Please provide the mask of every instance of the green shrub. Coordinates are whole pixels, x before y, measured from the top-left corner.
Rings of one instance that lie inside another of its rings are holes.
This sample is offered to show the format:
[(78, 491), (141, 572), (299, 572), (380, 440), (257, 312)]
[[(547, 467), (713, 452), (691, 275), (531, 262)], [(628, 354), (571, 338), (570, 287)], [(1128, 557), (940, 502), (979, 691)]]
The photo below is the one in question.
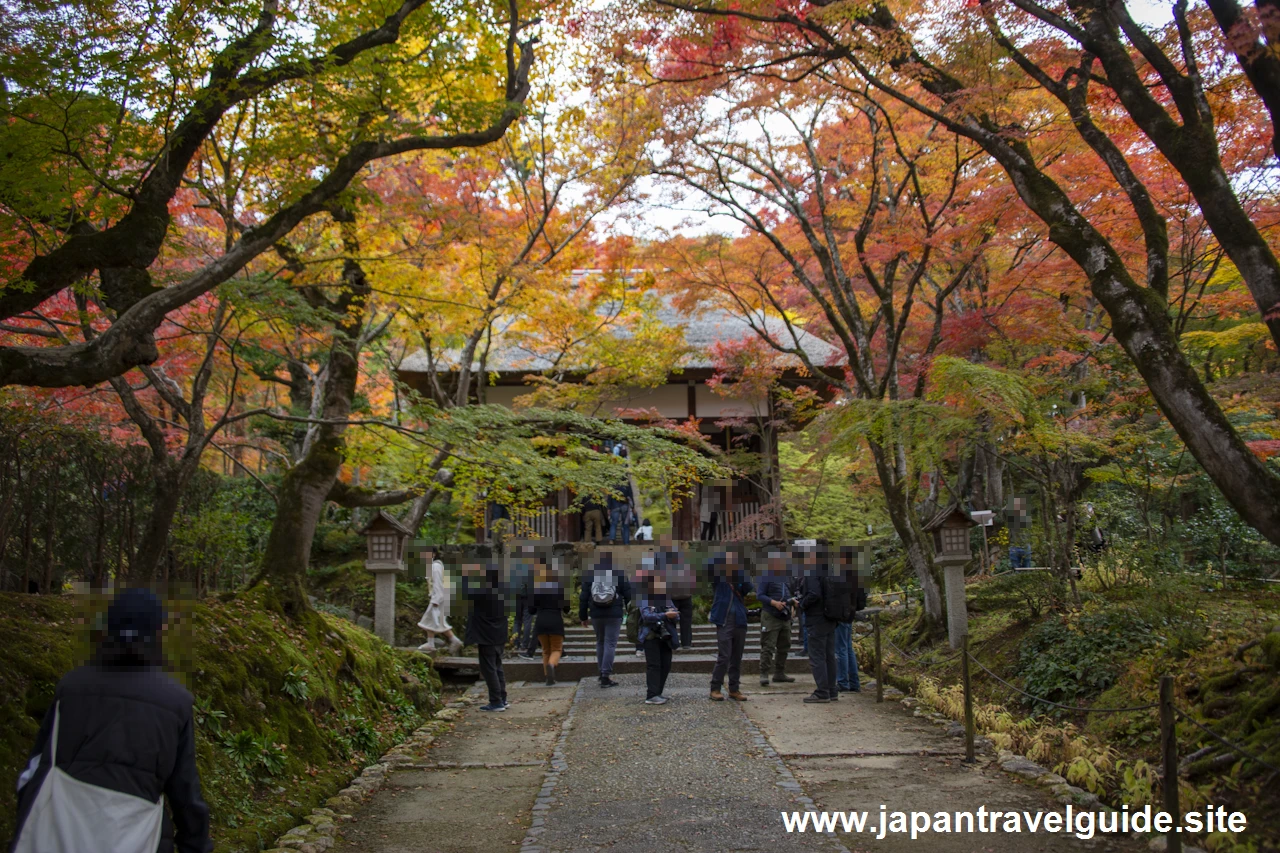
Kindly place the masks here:
[[(1018, 674), (1023, 678), (1023, 689), (1036, 696), (1063, 704), (1074, 705), (1107, 689), (1114, 683), (1129, 659), (1155, 643), (1154, 626), (1133, 609), (1125, 607), (1087, 613), (1075, 618), (1066, 617), (1047, 620), (1026, 633), (1019, 650)], [(1032, 699), (1025, 704), (1037, 705)]]

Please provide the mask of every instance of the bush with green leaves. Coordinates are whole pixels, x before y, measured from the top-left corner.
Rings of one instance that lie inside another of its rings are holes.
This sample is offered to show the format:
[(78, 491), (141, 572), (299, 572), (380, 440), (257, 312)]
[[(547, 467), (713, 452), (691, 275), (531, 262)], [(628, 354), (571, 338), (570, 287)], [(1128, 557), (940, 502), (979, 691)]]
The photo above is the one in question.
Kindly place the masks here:
[(285, 674), (282, 691), (296, 701), (305, 702), (309, 697), (308, 673), (304, 666), (293, 666)]
[[(1028, 631), (1019, 648), (1018, 673), (1023, 679), (1023, 689), (1037, 697), (1068, 705), (1076, 705), (1113, 685), (1127, 661), (1140, 652), (1156, 643), (1155, 627), (1134, 608), (1121, 607), (1046, 620)], [(1024, 699), (1026, 704), (1052, 710), (1050, 706)]]
[(269, 735), (258, 736), (249, 731), (242, 731), (228, 734), (221, 741), (223, 750), (231, 759), (234, 765), (247, 777), (260, 780), (273, 777), (282, 772), (285, 766), (284, 750), (282, 746), (273, 742)]

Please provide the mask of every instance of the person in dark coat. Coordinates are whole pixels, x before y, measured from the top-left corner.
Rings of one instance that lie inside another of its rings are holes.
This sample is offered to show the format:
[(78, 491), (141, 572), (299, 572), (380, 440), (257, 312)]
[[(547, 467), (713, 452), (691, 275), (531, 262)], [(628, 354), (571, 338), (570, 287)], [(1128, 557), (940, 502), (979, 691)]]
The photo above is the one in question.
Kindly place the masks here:
[(841, 692), (860, 692), (860, 680), (856, 651), (853, 645), (852, 616), (859, 610), (865, 608), (866, 594), (859, 577), (858, 566), (860, 555), (856, 547), (848, 545), (840, 546), (838, 567), (846, 587), (853, 591), (853, 606), (849, 613), (850, 619), (837, 624), (835, 634), (835, 644), (837, 675), (836, 680), (837, 689)]
[(799, 605), (805, 615), (808, 629), (810, 667), (815, 681), (815, 692), (804, 699), (804, 703), (825, 703), (838, 700), (836, 649), (836, 628), (839, 623), (852, 618), (852, 589), (835, 568), (829, 565), (827, 552), (823, 545), (805, 553), (804, 574)]
[(745, 648), (747, 625), (745, 597), (753, 591), (753, 586), (737, 553), (730, 548), (707, 562), (709, 579), (713, 590), (713, 599), (708, 618), (716, 626), (717, 658), (710, 681), (710, 700), (723, 701), (724, 697), (721, 689), (727, 672), (730, 698), (739, 701), (748, 701), (740, 689), (741, 662)]
[(670, 701), (664, 696), (665, 685), (671, 670), (673, 650), (679, 646), (679, 638), (675, 623), (678, 618), (678, 611), (666, 594), (667, 586), (662, 573), (651, 569), (643, 569), (636, 580), (644, 592), (637, 599), (641, 622), (639, 636), (646, 655), (646, 704), (661, 705)]
[(606, 506), (594, 497), (588, 497), (582, 503), (583, 541), (589, 541), (598, 544), (605, 536)]
[[(17, 827), (11, 851), (36, 840), (23, 837), (23, 829), (37, 804), (37, 796), (53, 765), (77, 781), (158, 804), (162, 795), (169, 805), (160, 827), (157, 853), (208, 853), (211, 849), (209, 810), (202, 797), (196, 762), (192, 694), (162, 670), (161, 635), (166, 617), (161, 601), (147, 589), (129, 589), (118, 594), (107, 610), (106, 633), (92, 662), (63, 676), (55, 690), (53, 703), (45, 715), (27, 765), (18, 779)], [(110, 811), (98, 810), (87, 818), (99, 826), (99, 839), (109, 844), (115, 829)], [(33, 833), (39, 824), (34, 817), (30, 828)], [(56, 720), (57, 742), (51, 742)]]
[(508, 639), (508, 626), (505, 597), (501, 588), (498, 569), (494, 566), (478, 563), (463, 564), (461, 587), (462, 596), (471, 603), (466, 632), (466, 643), (477, 645), (480, 672), (488, 687), (489, 703), (480, 708), (484, 711), (505, 711), (508, 704), (505, 677), (502, 665), (502, 651)]
[(526, 651), (537, 642), (534, 629), (534, 611), (532, 597), (534, 580), (532, 566), (526, 561), (515, 561), (510, 581), (515, 603), (515, 611), (513, 620), (514, 648), (517, 654), (522, 657), (533, 657)]
[(541, 645), (544, 674), (548, 686), (556, 685), (555, 670), (561, 657), (565, 632), (564, 616), (570, 612), (570, 606), (564, 585), (546, 564), (545, 559), (539, 558), (536, 570), (532, 601), (534, 613), (534, 631)]
[(634, 501), (630, 481), (625, 479), (620, 481), (608, 495), (606, 501), (609, 517), (609, 542), (616, 545), (619, 535), (622, 539), (622, 544), (626, 545), (630, 544), (631, 526), (634, 515)]

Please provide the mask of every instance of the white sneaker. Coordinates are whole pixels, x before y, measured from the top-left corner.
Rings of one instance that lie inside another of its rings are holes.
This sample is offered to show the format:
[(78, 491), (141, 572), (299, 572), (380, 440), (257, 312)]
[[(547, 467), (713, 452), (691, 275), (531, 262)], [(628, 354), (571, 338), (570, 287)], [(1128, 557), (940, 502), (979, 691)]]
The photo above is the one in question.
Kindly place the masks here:
[(451, 655), (456, 656), (463, 647), (463, 643), (459, 640), (455, 638), (449, 645), (448, 650)]
[(417, 650), (423, 652), (428, 652), (435, 651), (438, 647), (437, 640), (431, 639), (417, 647)]

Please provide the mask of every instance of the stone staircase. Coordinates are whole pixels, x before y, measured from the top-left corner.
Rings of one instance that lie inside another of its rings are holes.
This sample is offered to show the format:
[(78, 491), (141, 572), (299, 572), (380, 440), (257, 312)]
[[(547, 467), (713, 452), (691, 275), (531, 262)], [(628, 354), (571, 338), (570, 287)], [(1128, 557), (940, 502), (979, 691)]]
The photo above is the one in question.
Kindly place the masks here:
[[(575, 624), (566, 627), (563, 655), (557, 670), (558, 680), (571, 680), (598, 675), (594, 629)], [(715, 625), (693, 625), (693, 644), (675, 652), (672, 665), (672, 672), (711, 674), (716, 658)], [(543, 677), (541, 659), (529, 660), (509, 656), (502, 662), (507, 681), (539, 680)], [(614, 668), (616, 674), (644, 673), (645, 658), (635, 655), (634, 648), (627, 639), (624, 630), (619, 642)], [(750, 623), (741, 667), (745, 677), (756, 678), (759, 671), (760, 641), (760, 627), (758, 623)], [(452, 657), (440, 655), (433, 658), (437, 670), (454, 672), (460, 675), (478, 673), (478, 659), (474, 657)], [(809, 668), (800, 639), (798, 627), (793, 620), (792, 631), (792, 649), (786, 667), (788, 673), (807, 673)]]

